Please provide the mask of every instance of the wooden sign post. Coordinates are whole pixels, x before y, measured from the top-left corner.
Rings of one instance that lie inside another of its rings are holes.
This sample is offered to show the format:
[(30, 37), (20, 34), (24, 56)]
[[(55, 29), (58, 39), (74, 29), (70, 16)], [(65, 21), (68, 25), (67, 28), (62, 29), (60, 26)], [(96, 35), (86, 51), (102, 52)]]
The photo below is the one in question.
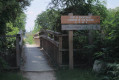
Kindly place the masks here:
[(73, 31), (70, 30), (69, 33), (69, 68), (72, 69), (73, 69)]
[(73, 30), (100, 30), (100, 16), (72, 16), (74, 15), (70, 13), (69, 16), (61, 16), (61, 18), (62, 30), (68, 30), (69, 32), (69, 68), (72, 69), (73, 69)]

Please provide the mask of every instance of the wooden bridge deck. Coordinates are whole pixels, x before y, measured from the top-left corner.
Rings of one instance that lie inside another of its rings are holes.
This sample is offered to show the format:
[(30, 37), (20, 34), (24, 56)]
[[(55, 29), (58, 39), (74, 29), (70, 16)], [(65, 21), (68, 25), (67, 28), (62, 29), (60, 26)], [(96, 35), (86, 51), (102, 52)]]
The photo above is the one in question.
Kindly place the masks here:
[(24, 50), (25, 55), (26, 57), (25, 56), (26, 60), (24, 66), (22, 68), (23, 71), (53, 71), (53, 70), (48, 64), (47, 60), (46, 60), (44, 55), (36, 45), (29, 45), (27, 44)]

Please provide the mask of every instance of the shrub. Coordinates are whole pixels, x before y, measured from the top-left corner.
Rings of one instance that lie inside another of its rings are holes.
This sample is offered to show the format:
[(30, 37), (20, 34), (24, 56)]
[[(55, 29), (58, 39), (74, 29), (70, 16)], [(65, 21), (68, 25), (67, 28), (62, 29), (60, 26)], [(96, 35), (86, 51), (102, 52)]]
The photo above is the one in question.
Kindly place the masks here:
[(4, 59), (0, 57), (0, 72), (4, 69), (8, 68), (8, 64), (7, 63)]
[(119, 80), (119, 64), (115, 63), (111, 63), (107, 64), (107, 66), (105, 72), (106, 76), (101, 80)]

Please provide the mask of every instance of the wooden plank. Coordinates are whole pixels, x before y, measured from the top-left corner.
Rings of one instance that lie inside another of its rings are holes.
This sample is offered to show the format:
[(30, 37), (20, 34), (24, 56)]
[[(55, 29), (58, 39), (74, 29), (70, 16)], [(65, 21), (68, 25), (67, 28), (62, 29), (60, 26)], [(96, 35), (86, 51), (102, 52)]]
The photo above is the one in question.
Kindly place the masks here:
[(60, 34), (62, 35), (58, 35), (64, 37), (69, 35), (67, 34)]
[(100, 25), (97, 24), (93, 25), (89, 24), (91, 25), (62, 25), (62, 30), (100, 30)]
[[(55, 41), (49, 37), (48, 37), (44, 35), (40, 36), (40, 38), (42, 38), (50, 42), (56, 46), (57, 48), (59, 44), (59, 42)], [(43, 44), (42, 46), (44, 46)]]
[(61, 16), (61, 24), (100, 24), (100, 16)]
[(73, 69), (73, 31), (69, 31), (69, 68), (72, 69)]
[(89, 44), (93, 44), (93, 33), (92, 32), (94, 31), (90, 30), (89, 31), (88, 35), (89, 43)]
[(62, 65), (62, 50), (61, 52), (62, 48), (62, 36), (59, 36), (59, 65)]
[[(66, 50), (66, 52), (70, 50), (68, 49), (62, 49), (59, 51), (65, 52)], [(80, 51), (82, 49), (73, 49), (73, 51)]]
[(60, 32), (55, 32), (50, 30), (46, 30), (47, 33), (57, 36), (61, 34)]
[[(61, 35), (58, 36), (66, 37), (69, 35), (67, 34), (63, 34)], [(80, 35), (77, 34), (72, 35), (75, 37), (76, 35), (76, 37)], [(87, 34), (83, 34), (86, 36), (87, 36)]]
[(20, 48), (19, 44), (20, 38), (20, 34), (17, 34), (16, 39), (16, 59), (17, 67), (20, 67)]

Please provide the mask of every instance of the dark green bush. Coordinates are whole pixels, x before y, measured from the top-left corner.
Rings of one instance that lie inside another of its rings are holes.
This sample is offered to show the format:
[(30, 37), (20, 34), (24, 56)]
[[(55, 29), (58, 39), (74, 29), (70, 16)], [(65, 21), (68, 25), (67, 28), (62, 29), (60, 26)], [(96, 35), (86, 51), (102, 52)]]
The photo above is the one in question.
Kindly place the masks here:
[(2, 69), (7, 69), (8, 68), (8, 64), (7, 63), (4, 59), (0, 57), (0, 71), (4, 70)]
[(115, 63), (108, 63), (106, 68), (105, 71), (105, 77), (101, 80), (119, 80), (119, 64)]

